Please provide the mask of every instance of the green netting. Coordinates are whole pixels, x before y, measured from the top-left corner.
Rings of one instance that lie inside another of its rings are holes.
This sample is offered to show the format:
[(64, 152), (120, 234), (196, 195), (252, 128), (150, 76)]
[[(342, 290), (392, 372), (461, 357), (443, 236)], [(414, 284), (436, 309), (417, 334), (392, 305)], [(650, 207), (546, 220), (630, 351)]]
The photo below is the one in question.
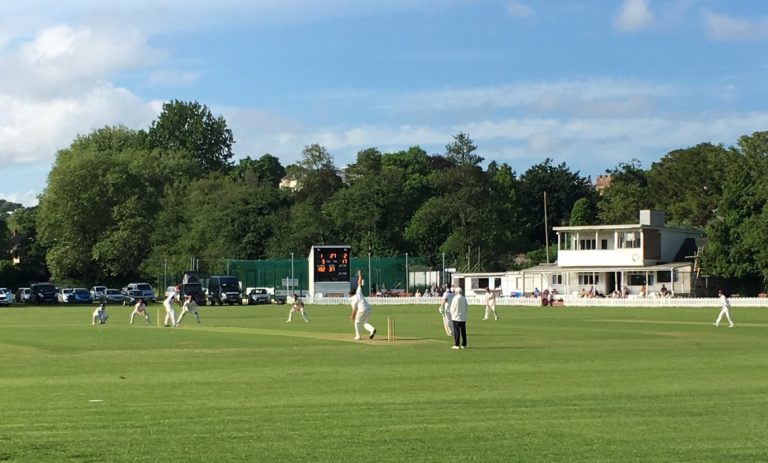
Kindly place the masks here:
[[(441, 269), (435, 269), (425, 265), (426, 259), (419, 257), (406, 256), (390, 257), (353, 257), (350, 267), (353, 278), (358, 269), (362, 270), (365, 281), (372, 283), (372, 289), (381, 291), (406, 290), (412, 292), (441, 284)], [(307, 258), (300, 259), (248, 260), (227, 260), (228, 275), (238, 276), (242, 283), (243, 288), (250, 287), (272, 287), (278, 290), (288, 290), (284, 284), (293, 275), (296, 290), (307, 291), (309, 284), (309, 266)], [(406, 282), (406, 262), (411, 281)], [(366, 290), (371, 287), (366, 283)]]

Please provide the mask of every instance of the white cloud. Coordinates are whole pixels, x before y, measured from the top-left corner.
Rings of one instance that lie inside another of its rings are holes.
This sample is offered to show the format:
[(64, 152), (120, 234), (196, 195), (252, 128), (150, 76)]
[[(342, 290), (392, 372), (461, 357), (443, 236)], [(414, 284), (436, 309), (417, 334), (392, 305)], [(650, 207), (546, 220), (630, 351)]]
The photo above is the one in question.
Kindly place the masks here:
[(635, 113), (645, 111), (653, 105), (653, 101), (675, 95), (679, 96), (681, 91), (670, 85), (645, 83), (639, 81), (602, 78), (532, 83), (525, 83), (514, 85), (460, 88), (382, 97), (379, 104), (388, 111), (412, 112), (421, 112), (427, 110), (434, 112), (461, 112), (475, 108), (503, 108), (522, 109), (529, 112), (540, 113), (562, 112), (599, 115), (618, 115)]
[(768, 38), (768, 17), (754, 18), (750, 19), (736, 18), (725, 14), (721, 14), (710, 12), (705, 12), (704, 15), (706, 26), (707, 36), (713, 40), (722, 41), (754, 41)]
[(122, 124), (134, 128), (145, 128), (157, 114), (155, 105), (141, 100), (126, 90), (105, 85), (70, 98), (57, 98), (46, 100), (39, 100), (32, 98), (19, 98), (0, 94), (0, 164), (5, 165), (36, 163), (50, 163), (58, 150), (69, 145), (77, 134), (85, 134), (99, 127)]
[(625, 0), (618, 14), (614, 20), (614, 27), (618, 30), (626, 32), (632, 32), (647, 28), (654, 23), (654, 15), (649, 6), (649, 0)]
[(431, 153), (442, 153), (445, 145), (451, 141), (453, 135), (461, 131), (468, 133), (479, 147), (480, 154), (490, 161), (508, 162), (517, 169), (522, 165), (526, 168), (548, 156), (572, 167), (577, 166), (587, 172), (598, 173), (634, 158), (640, 159), (646, 167), (672, 150), (686, 147), (705, 142), (734, 144), (741, 135), (764, 129), (768, 124), (768, 112), (703, 114), (697, 117), (668, 113), (651, 116), (629, 117), (603, 117), (531, 118), (523, 116), (504, 119), (484, 119), (463, 124), (427, 125), (368, 125), (253, 134), (245, 131), (239, 135), (239, 149), (245, 145), (251, 147), (258, 153), (270, 152), (287, 165), (298, 160), (304, 145), (317, 142), (329, 149), (339, 166), (354, 162), (357, 151), (370, 147), (376, 147), (386, 153), (418, 145)]
[(527, 138), (526, 151), (535, 154), (541, 154), (548, 155), (554, 152), (560, 152), (565, 145), (565, 142), (554, 135), (550, 133), (533, 133)]
[(531, 16), (533, 14), (533, 10), (527, 5), (521, 2), (512, 0), (507, 2), (506, 9), (509, 14), (514, 17), (518, 17), (522, 18)]
[(146, 43), (146, 39), (137, 29), (101, 30), (84, 27), (73, 27), (65, 25), (58, 25), (41, 30), (31, 38), (20, 36), (15, 38), (18, 44), (0, 49), (0, 93), (17, 96), (28, 96), (36, 98), (46, 98), (76, 95), (88, 91), (119, 72), (152, 64), (163, 56), (163, 52), (150, 48)]
[(17, 203), (21, 204), (25, 207), (31, 207), (37, 205), (38, 201), (37, 197), (40, 192), (28, 191), (20, 193), (12, 192), (7, 193), (0, 191), (0, 199), (3, 199), (9, 202)]
[(0, 50), (0, 128), (0, 165), (20, 165), (28, 163), (51, 163), (57, 150), (69, 145), (75, 136), (106, 125), (124, 125), (134, 128), (145, 127), (157, 114), (155, 103), (144, 101), (127, 90), (110, 84), (111, 78), (123, 71), (149, 65), (163, 54), (148, 46), (144, 36), (135, 29), (114, 29), (108, 30), (62, 25), (55, 25), (40, 30), (32, 36), (14, 35)]

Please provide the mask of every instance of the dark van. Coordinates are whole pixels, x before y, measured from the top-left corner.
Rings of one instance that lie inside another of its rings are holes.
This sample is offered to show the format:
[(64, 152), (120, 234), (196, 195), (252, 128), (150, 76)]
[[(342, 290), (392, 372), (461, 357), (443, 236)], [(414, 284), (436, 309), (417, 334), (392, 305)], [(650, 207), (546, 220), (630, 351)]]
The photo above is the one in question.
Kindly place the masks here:
[(30, 285), (30, 293), (29, 302), (32, 304), (58, 304), (57, 288), (52, 284), (47, 282), (45, 283), (34, 283)]
[(229, 305), (235, 304), (242, 305), (242, 292), (240, 287), (240, 283), (237, 277), (231, 276), (210, 276), (208, 283), (208, 298), (212, 305), (222, 305), (225, 303)]

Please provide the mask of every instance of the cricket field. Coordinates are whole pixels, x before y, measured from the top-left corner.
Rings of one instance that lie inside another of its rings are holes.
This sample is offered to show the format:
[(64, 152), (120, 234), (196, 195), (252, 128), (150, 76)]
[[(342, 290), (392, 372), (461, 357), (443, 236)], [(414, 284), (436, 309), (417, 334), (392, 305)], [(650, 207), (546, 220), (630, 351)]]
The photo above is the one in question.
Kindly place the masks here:
[[(108, 324), (91, 326), (92, 306), (0, 308), (0, 462), (664, 462), (768, 462), (768, 310), (738, 307), (732, 310), (736, 328), (711, 326), (720, 307), (714, 299), (712, 309), (540, 308), (498, 307), (500, 321), (482, 321), (482, 307), (470, 306), (467, 350), (451, 350), (452, 340), (443, 331), (436, 305), (373, 306), (371, 321), (379, 330), (375, 339), (354, 342), (349, 306), (306, 306), (310, 324), (298, 317), (286, 324), (288, 306), (200, 307), (201, 325), (188, 315), (180, 328), (165, 328), (155, 325), (160, 304), (151, 304), (152, 325), (140, 319), (129, 326), (130, 307), (110, 306)], [(387, 318), (396, 320), (396, 340), (387, 342)]]

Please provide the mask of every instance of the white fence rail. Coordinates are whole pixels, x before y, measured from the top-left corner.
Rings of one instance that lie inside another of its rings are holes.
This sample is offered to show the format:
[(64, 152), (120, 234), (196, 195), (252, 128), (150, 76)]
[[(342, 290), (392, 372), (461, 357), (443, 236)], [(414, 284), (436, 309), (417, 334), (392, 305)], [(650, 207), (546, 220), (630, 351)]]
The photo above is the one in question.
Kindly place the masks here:
[[(718, 307), (720, 303), (718, 298), (685, 298), (679, 297), (665, 298), (583, 298), (568, 296), (556, 298), (563, 300), (565, 307), (648, 307), (652, 308), (675, 307)], [(441, 299), (436, 297), (369, 297), (368, 301), (373, 305), (431, 305), (438, 306)], [(525, 297), (513, 298), (503, 297), (496, 300), (498, 306), (542, 306), (539, 298)], [(747, 297), (735, 297), (730, 299), (732, 307), (768, 307), (768, 298)], [(349, 299), (345, 297), (331, 297), (311, 298), (307, 297), (305, 301), (312, 304), (333, 305), (348, 304)], [(485, 305), (484, 297), (468, 297), (469, 305)]]

